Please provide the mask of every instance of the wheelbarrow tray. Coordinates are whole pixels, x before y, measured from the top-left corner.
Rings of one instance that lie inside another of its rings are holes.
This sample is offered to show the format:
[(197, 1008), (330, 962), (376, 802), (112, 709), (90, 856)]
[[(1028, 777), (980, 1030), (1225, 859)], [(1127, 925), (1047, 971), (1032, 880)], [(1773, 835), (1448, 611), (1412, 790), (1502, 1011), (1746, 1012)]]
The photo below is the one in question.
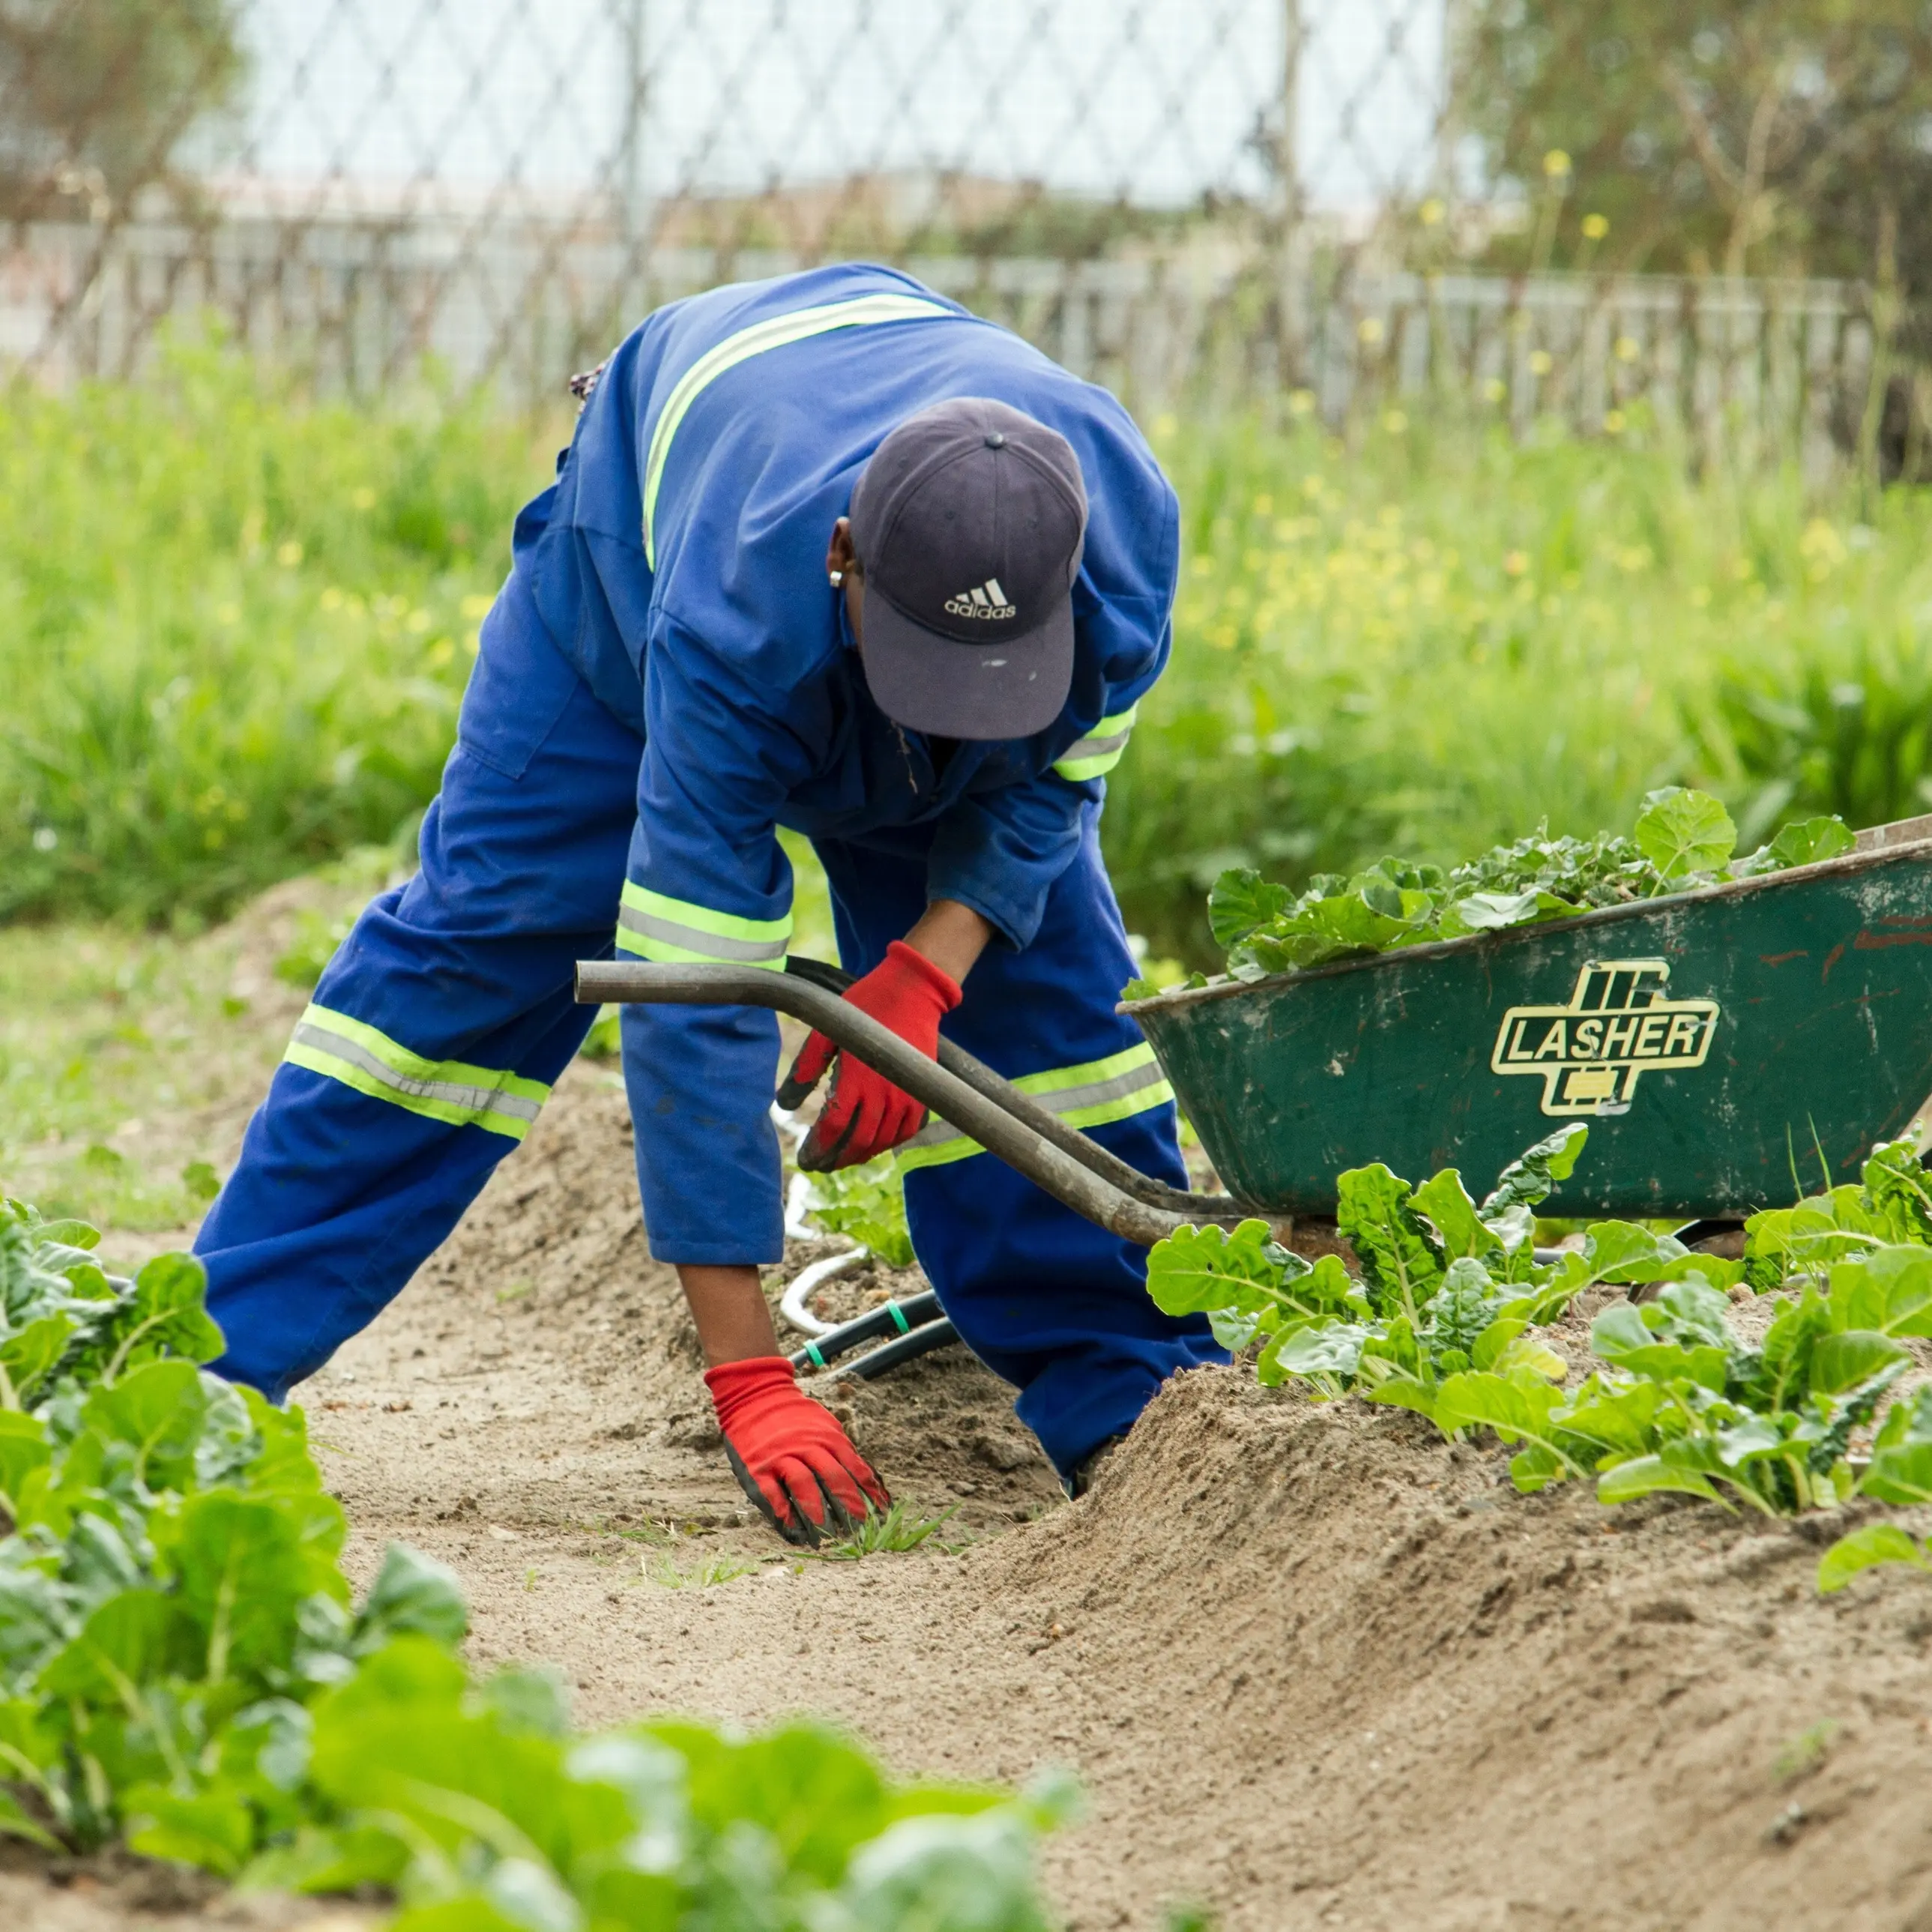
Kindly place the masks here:
[(1124, 1006), (1144, 1029), (1225, 1186), (1244, 1203), (1269, 1214), (1332, 1214), (1338, 1172), (1379, 1160), (1415, 1181), (1453, 1166), (1478, 1195), (1509, 1160), (1570, 1119), (1589, 1125), (1588, 1150), (1548, 1211), (1569, 1215), (1730, 1218), (1817, 1188), (1853, 1177), (1874, 1144), (1900, 1136), (1932, 1093), (1932, 820), (1912, 820), (1861, 838), (1874, 846), (1811, 866), (1544, 924), (1436, 943), (1256, 980), (1168, 993)]

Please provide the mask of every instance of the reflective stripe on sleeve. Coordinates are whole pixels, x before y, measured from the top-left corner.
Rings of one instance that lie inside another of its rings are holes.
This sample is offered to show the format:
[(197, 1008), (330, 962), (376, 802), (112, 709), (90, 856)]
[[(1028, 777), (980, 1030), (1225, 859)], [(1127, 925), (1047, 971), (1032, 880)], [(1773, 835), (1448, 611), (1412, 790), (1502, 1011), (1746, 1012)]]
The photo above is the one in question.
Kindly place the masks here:
[(643, 536), (647, 566), (656, 568), (654, 526), (656, 504), (670, 446), (682, 420), (702, 391), (718, 376), (758, 354), (839, 328), (912, 320), (960, 318), (957, 310), (933, 301), (904, 295), (881, 292), (777, 315), (734, 334), (700, 356), (677, 382), (656, 418), (647, 452), (642, 494)]
[(1091, 732), (1071, 746), (1052, 768), (1060, 776), (1076, 783), (1103, 775), (1118, 764), (1128, 742), (1137, 713), (1138, 704), (1122, 712), (1100, 718)]
[[(1150, 1046), (1144, 1042), (1099, 1060), (1023, 1076), (1012, 1083), (1044, 1104), (1070, 1125), (1080, 1129), (1097, 1126), (1151, 1109), (1175, 1097)], [(956, 1128), (935, 1118), (898, 1152), (900, 1171), (948, 1163), (982, 1154), (984, 1148)]]
[(744, 964), (782, 970), (794, 926), (790, 910), (779, 920), (756, 920), (731, 915), (651, 891), (631, 881), (622, 888), (616, 941), (619, 950), (664, 964)]
[(454, 1125), (473, 1125), (518, 1142), (524, 1138), (551, 1090), (547, 1084), (508, 1072), (463, 1063), (432, 1061), (411, 1051), (368, 1024), (312, 1004), (297, 1022), (284, 1060), (422, 1116)]

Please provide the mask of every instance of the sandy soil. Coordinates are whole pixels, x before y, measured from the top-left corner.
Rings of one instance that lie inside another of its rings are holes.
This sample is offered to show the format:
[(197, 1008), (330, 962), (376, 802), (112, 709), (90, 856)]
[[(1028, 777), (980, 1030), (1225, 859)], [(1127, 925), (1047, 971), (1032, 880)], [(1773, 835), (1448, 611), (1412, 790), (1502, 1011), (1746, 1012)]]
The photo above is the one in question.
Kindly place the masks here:
[[(1166, 1391), (1087, 1498), (1066, 1504), (995, 1380), (956, 1349), (871, 1386), (834, 1382), (827, 1390), (896, 1493), (922, 1514), (955, 1509), (940, 1548), (844, 1562), (803, 1558), (753, 1521), (718, 1452), (675, 1282), (644, 1250), (622, 1098), (608, 1072), (581, 1066), (448, 1244), (386, 1314), (304, 1391), (315, 1437), (354, 1526), (352, 1564), (366, 1576), (390, 1537), (408, 1539), (454, 1565), (472, 1594), (476, 1661), (549, 1660), (572, 1682), (586, 1724), (669, 1707), (753, 1722), (806, 1708), (850, 1722), (901, 1772), (1011, 1780), (1070, 1765), (1089, 1792), (1088, 1817), (1048, 1850), (1048, 1883), (1070, 1928), (1159, 1927), (1171, 1905), (1198, 1900), (1231, 1932), (1334, 1926), (1454, 1932), (1810, 1928), (1932, 1932), (1932, 1584), (1881, 1574), (1821, 1600), (1811, 1573), (1842, 1518), (1769, 1526), (1672, 1502), (1606, 1514), (1580, 1488), (1520, 1498), (1495, 1450), (1444, 1444), (1417, 1418), (1261, 1391), (1242, 1370), (1199, 1372)], [(300, 1913), (229, 1899), (136, 1895), (146, 1876), (82, 1871), (78, 1888), (0, 1872), (0, 1922), (74, 1932), (124, 1924), (294, 1924)]]

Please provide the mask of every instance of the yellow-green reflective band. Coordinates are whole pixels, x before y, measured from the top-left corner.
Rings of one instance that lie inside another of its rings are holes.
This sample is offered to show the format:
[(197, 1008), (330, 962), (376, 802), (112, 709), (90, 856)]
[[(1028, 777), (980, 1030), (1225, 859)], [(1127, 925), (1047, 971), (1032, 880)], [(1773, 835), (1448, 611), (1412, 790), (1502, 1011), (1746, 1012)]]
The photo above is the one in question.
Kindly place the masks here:
[(1137, 704), (1125, 712), (1100, 718), (1092, 731), (1072, 745), (1052, 768), (1060, 776), (1076, 783), (1105, 774), (1118, 763), (1129, 740), (1138, 710)]
[(811, 308), (768, 319), (732, 335), (700, 357), (676, 383), (654, 424), (646, 458), (643, 490), (643, 533), (647, 566), (655, 570), (655, 507), (673, 438), (683, 418), (701, 392), (719, 376), (758, 354), (838, 328), (917, 320), (957, 319), (958, 311), (937, 302), (908, 296), (880, 293)]
[[(1012, 1083), (1044, 1103), (1070, 1126), (1082, 1128), (1098, 1126), (1154, 1108), (1175, 1097), (1150, 1046), (1144, 1042), (1100, 1060), (1024, 1076)], [(985, 1150), (980, 1144), (946, 1123), (933, 1118), (897, 1154), (900, 1171), (944, 1164), (978, 1155)]]
[(616, 942), (618, 950), (661, 963), (746, 964), (777, 970), (783, 968), (793, 928), (790, 912), (776, 920), (755, 920), (725, 914), (691, 902), (680, 901), (627, 881), (622, 890)]
[(551, 1090), (547, 1084), (508, 1072), (461, 1063), (433, 1061), (418, 1055), (368, 1024), (313, 1004), (298, 1022), (284, 1060), (413, 1113), (452, 1125), (473, 1125), (520, 1142)]

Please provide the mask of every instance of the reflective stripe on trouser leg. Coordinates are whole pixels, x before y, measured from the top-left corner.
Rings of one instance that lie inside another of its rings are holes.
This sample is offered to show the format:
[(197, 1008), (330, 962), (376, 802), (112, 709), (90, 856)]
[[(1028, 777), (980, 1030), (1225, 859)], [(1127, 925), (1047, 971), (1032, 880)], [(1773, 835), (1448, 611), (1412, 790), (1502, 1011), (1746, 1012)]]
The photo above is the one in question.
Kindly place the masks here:
[(516, 1142), (523, 1139), (550, 1090), (548, 1084), (460, 1062), (433, 1062), (405, 1048), (372, 1026), (313, 1004), (298, 1024), (284, 1058), (289, 1063), (333, 1078), (367, 1095), (450, 1125), (472, 1124)]

